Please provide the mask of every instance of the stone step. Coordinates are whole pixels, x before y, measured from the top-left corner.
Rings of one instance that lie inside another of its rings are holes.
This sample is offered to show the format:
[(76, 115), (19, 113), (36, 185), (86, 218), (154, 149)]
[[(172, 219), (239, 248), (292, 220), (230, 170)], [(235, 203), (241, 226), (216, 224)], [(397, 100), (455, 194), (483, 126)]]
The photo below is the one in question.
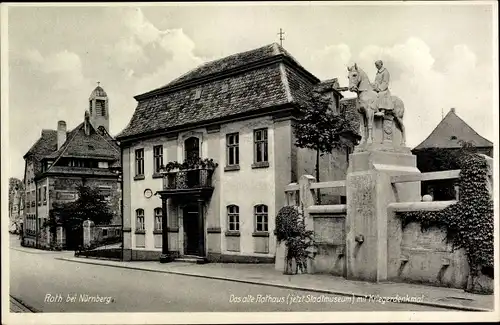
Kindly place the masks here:
[(177, 258), (173, 261), (177, 262), (192, 263), (198, 264), (202, 264), (206, 263), (206, 259), (198, 256), (183, 256), (178, 258)]

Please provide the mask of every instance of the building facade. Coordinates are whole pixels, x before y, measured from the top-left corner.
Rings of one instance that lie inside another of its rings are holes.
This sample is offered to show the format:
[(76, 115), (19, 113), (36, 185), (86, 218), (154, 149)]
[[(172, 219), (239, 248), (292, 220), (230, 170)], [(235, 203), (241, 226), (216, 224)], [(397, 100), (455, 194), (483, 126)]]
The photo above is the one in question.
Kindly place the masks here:
[[(332, 110), (340, 114), (341, 108), (350, 107), (336, 88), (339, 84), (334, 80), (322, 82), (306, 70), (279, 45), (274, 44), (207, 63), (191, 71), (163, 87), (135, 97), (138, 105), (130, 122), (117, 138), (120, 142), (123, 168), (124, 260), (166, 260), (188, 256), (200, 260), (240, 262), (272, 262), (275, 254), (276, 240), (274, 233), (276, 213), (285, 203), (284, 187), (303, 174), (314, 174), (316, 155), (314, 151), (297, 148), (294, 144), (293, 126), (298, 109), (310, 105), (312, 91), (317, 90), (330, 98)], [(321, 158), (321, 180), (345, 179), (347, 167), (347, 155), (352, 146), (347, 146), (345, 150), (338, 150)], [(340, 200), (345, 193), (333, 193), (332, 199)], [(164, 174), (160, 166), (165, 166)]]
[[(417, 156), (417, 166), (421, 172), (429, 172), (460, 168), (458, 162), (454, 159), (449, 158), (460, 151), (465, 142), (472, 145), (477, 152), (493, 158), (493, 143), (479, 134), (463, 120), (458, 115), (455, 108), (451, 108), (428, 137), (412, 150), (412, 153)], [(421, 190), (423, 194), (430, 194), (434, 200), (447, 200), (458, 199), (458, 180), (423, 181)]]
[(42, 130), (41, 136), (25, 155), (25, 169), (24, 182), (26, 194), (26, 202), (24, 206), (24, 228), (22, 241), (24, 245), (40, 248), (48, 248), (56, 246), (60, 248), (73, 249), (80, 245), (81, 234), (68, 230), (61, 226), (55, 228), (46, 226), (54, 203), (65, 203), (75, 201), (78, 197), (77, 186), (84, 185), (99, 189), (109, 203), (110, 208), (114, 215), (110, 227), (114, 229), (121, 225), (121, 187), (119, 181), (119, 174), (115, 171), (121, 168), (119, 144), (108, 132), (109, 121), (108, 98), (104, 90), (99, 85), (91, 94), (89, 100), (90, 112), (85, 112), (84, 121), (68, 133), (65, 121), (58, 121), (56, 130)]

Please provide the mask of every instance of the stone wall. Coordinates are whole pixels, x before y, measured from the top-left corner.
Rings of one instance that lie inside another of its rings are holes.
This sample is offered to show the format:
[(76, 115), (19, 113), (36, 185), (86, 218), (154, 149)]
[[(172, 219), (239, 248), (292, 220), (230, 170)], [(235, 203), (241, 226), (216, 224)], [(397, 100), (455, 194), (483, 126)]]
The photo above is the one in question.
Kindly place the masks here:
[(312, 268), (314, 273), (326, 273), (339, 276), (345, 276), (346, 269), (345, 258), (345, 213), (339, 214), (325, 214), (311, 215), (314, 220), (314, 234), (317, 247), (317, 255), (312, 263)]
[(446, 243), (446, 232), (438, 228), (432, 228), (422, 232), (419, 223), (409, 223), (404, 230), (400, 228), (401, 234), (399, 262), (397, 266), (397, 271), (389, 275), (389, 280), (405, 282), (421, 283), (447, 287), (462, 288), (466, 285), (469, 269), (467, 259), (463, 249), (453, 251), (451, 244)]

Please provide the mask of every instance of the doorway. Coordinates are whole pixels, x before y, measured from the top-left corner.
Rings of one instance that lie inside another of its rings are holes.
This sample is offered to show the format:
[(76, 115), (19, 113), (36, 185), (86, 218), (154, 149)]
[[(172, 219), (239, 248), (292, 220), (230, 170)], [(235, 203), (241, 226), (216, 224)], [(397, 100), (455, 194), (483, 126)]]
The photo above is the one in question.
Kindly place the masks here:
[(200, 231), (200, 221), (198, 209), (198, 206), (190, 204), (184, 207), (183, 212), (184, 241), (184, 255), (188, 255), (201, 256), (201, 253), (199, 249), (200, 245), (200, 241), (204, 240), (203, 235)]

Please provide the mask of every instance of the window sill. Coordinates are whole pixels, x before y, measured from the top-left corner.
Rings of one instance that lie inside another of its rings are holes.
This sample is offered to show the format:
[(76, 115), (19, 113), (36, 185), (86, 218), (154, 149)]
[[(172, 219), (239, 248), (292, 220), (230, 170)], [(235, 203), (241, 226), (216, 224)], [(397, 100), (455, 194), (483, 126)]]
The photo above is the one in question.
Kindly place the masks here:
[(164, 232), (161, 230), (157, 229), (153, 231), (153, 234), (161, 234)]
[(225, 173), (227, 171), (235, 171), (240, 170), (240, 166), (238, 165), (229, 165), (225, 167), (224, 168)]
[(136, 175), (134, 178), (134, 180), (144, 180), (145, 178), (145, 176), (143, 175)]
[(240, 232), (238, 231), (226, 231), (225, 234), (226, 237), (240, 237)]
[(135, 234), (145, 234), (146, 233), (145, 230), (135, 230)]
[(43, 205), (47, 205), (47, 202), (45, 201), (44, 200)]
[(254, 232), (252, 235), (252, 237), (269, 237), (269, 232), (263, 232), (265, 231), (260, 232), (260, 231), (258, 232)]
[(177, 232), (179, 231), (179, 227), (167, 227), (167, 232)]
[(163, 175), (159, 173), (153, 173), (152, 178), (154, 179), (159, 178), (163, 178)]
[(264, 168), (268, 168), (269, 166), (269, 162), (256, 162), (251, 165), (252, 169)]
[(125, 227), (124, 227), (122, 231), (125, 232), (131, 232), (131, 228)]

